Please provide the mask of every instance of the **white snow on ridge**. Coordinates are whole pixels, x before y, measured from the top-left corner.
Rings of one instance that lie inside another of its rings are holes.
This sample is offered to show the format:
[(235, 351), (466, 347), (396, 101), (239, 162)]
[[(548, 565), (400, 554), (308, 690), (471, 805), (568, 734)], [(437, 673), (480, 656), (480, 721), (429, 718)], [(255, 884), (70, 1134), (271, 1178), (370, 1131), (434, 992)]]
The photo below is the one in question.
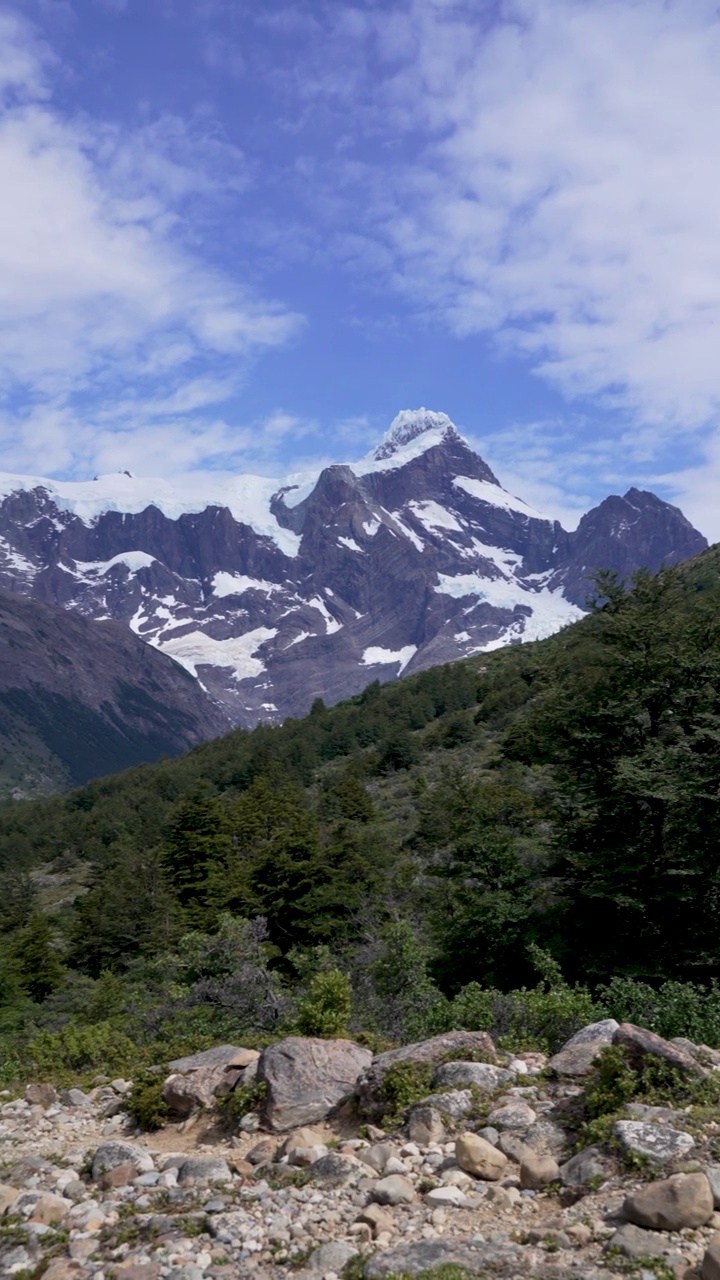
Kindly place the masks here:
[[(449, 575), (439, 574), (437, 592), (458, 598), (476, 597), (479, 602), (486, 602), (495, 607), (513, 610), (518, 604), (532, 608), (532, 614), (520, 623), (522, 638), (526, 641), (543, 638), (552, 634), (564, 626), (584, 616), (584, 611), (572, 604), (558, 591), (554, 592), (545, 588), (536, 592), (530, 592), (513, 579), (489, 579), (476, 574)], [(506, 638), (501, 643), (508, 643)]]
[(329, 611), (325, 602), (319, 595), (307, 600), (307, 604), (318, 611), (325, 621), (325, 634), (329, 635), (338, 632), (342, 627), (342, 623), (335, 618)]
[(256, 590), (267, 595), (279, 589), (279, 584), (252, 578), (246, 575), (234, 574), (219, 570), (212, 579), (213, 594), (219, 598), (240, 594), (249, 590)]
[(156, 557), (141, 551), (131, 551), (121, 553), (104, 562), (89, 562), (75, 561), (76, 567), (80, 576), (101, 576), (117, 565), (122, 564), (132, 573), (149, 566), (156, 562)]
[(422, 501), (409, 501), (406, 506), (427, 529), (445, 529), (453, 531), (462, 532), (462, 527), (454, 515), (435, 501), (429, 500)]
[(277, 629), (261, 626), (243, 635), (217, 640), (198, 631), (164, 641), (156, 642), (156, 647), (176, 660), (194, 676), (198, 675), (197, 667), (207, 665), (222, 667), (233, 667), (233, 679), (240, 680), (253, 677), (265, 670), (265, 663), (256, 656), (256, 651), (264, 642), (277, 636)]
[(361, 664), (366, 666), (399, 664), (397, 675), (400, 676), (417, 651), (417, 645), (408, 645), (396, 651), (377, 646), (370, 647), (364, 650), (361, 659)]
[(351, 537), (339, 536), (337, 540), (339, 544), (341, 544), (350, 550), (363, 554), (363, 549)]
[(454, 478), (452, 483), (472, 496), (493, 506), (516, 512), (535, 519), (547, 519), (517, 497), (512, 496), (500, 486), (471, 477), (458, 476)]
[(381, 526), (381, 522), (377, 517), (373, 516), (369, 520), (363, 523), (363, 529), (367, 536), (374, 537), (380, 528)]
[(299, 550), (300, 536), (280, 527), (270, 511), (270, 499), (279, 487), (277, 479), (247, 475), (232, 476), (225, 473), (197, 472), (173, 481), (130, 476), (124, 473), (102, 475), (91, 481), (61, 481), (37, 477), (0, 473), (0, 500), (12, 493), (40, 488), (46, 491), (57, 507), (77, 515), (88, 526), (104, 513), (110, 511), (135, 515), (154, 505), (169, 519), (178, 519), (181, 515), (201, 512), (210, 506), (227, 507), (236, 520), (252, 527), (259, 535), (271, 538), (286, 555), (295, 556)]

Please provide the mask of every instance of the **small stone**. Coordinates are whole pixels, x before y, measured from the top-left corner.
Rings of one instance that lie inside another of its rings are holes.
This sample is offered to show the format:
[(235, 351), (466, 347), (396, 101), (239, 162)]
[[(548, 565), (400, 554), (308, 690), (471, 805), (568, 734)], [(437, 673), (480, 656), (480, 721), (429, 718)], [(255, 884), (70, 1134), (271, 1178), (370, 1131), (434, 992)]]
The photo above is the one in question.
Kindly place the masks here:
[(523, 1189), (540, 1190), (549, 1184), (560, 1180), (560, 1169), (555, 1159), (549, 1155), (540, 1155), (534, 1152), (527, 1150), (520, 1164), (520, 1184)]
[(423, 1146), (429, 1146), (435, 1143), (442, 1143), (445, 1138), (445, 1129), (439, 1112), (434, 1106), (420, 1105), (412, 1108), (409, 1114), (406, 1126), (406, 1131), (411, 1142)]
[(363, 1165), (356, 1158), (331, 1151), (325, 1156), (310, 1166), (309, 1173), (313, 1182), (328, 1188), (338, 1188), (356, 1180), (363, 1171)]
[(56, 1103), (58, 1099), (57, 1093), (52, 1085), (48, 1083), (30, 1083), (25, 1090), (25, 1100), (31, 1104), (40, 1106), (46, 1108)]
[(500, 1151), (478, 1135), (467, 1131), (458, 1137), (455, 1144), (455, 1156), (459, 1166), (467, 1172), (484, 1180), (493, 1181), (499, 1180), (507, 1165), (507, 1157)]
[(593, 1237), (593, 1233), (590, 1227), (586, 1223), (580, 1222), (569, 1225), (566, 1229), (566, 1233), (573, 1243), (579, 1247), (584, 1247), (592, 1241)]
[(623, 1207), (623, 1213), (626, 1219), (639, 1226), (659, 1230), (677, 1231), (685, 1227), (700, 1227), (708, 1221), (713, 1211), (713, 1197), (707, 1178), (703, 1173), (690, 1174), (677, 1174), (670, 1178), (651, 1183), (639, 1189), (626, 1198)]
[(372, 1232), (375, 1238), (382, 1232), (391, 1232), (393, 1228), (393, 1218), (383, 1209), (377, 1204), (371, 1203), (364, 1208), (358, 1216), (357, 1222), (369, 1226)]
[(83, 1280), (90, 1275), (90, 1270), (74, 1260), (62, 1257), (52, 1260), (43, 1274), (43, 1280)]
[(322, 1274), (331, 1273), (339, 1274), (350, 1260), (357, 1255), (357, 1249), (348, 1243), (340, 1241), (333, 1241), (322, 1245), (311, 1254), (305, 1265), (308, 1270)]
[(372, 1200), (382, 1205), (394, 1205), (411, 1203), (416, 1200), (416, 1193), (412, 1184), (407, 1178), (396, 1174), (375, 1181), (371, 1194)]
[[(101, 1175), (98, 1181), (101, 1188), (105, 1190), (126, 1186), (135, 1180), (137, 1176), (137, 1169), (132, 1161), (127, 1161), (114, 1167)], [(150, 1174), (143, 1176), (153, 1176)]]
[(460, 1188), (456, 1186), (449, 1185), (432, 1189), (425, 1194), (424, 1199), (425, 1203), (433, 1207), (451, 1206), (456, 1207), (464, 1206), (467, 1198)]
[(71, 1201), (60, 1196), (47, 1193), (38, 1199), (33, 1208), (31, 1216), (31, 1220), (48, 1226), (57, 1225), (64, 1221), (69, 1211), (73, 1206)]
[(715, 1209), (720, 1209), (720, 1165), (707, 1165), (704, 1170), (712, 1191)]
[(489, 1124), (501, 1131), (505, 1129), (518, 1130), (527, 1130), (537, 1119), (537, 1113), (522, 1100), (517, 1100), (505, 1104), (493, 1110), (488, 1117)]
[(180, 1184), (191, 1182), (205, 1184), (217, 1182), (227, 1182), (232, 1180), (232, 1173), (226, 1161), (218, 1157), (192, 1157), (184, 1161), (178, 1169), (178, 1180)]
[(668, 1251), (667, 1245), (652, 1232), (631, 1223), (627, 1222), (619, 1227), (607, 1242), (607, 1248), (611, 1250), (617, 1250), (630, 1259), (648, 1257), (663, 1257)]
[(324, 1139), (322, 1134), (312, 1128), (302, 1127), (290, 1133), (277, 1150), (277, 1159), (289, 1156), (295, 1150), (301, 1148), (309, 1149), (315, 1146), (324, 1144)]
[(0, 1183), (0, 1216), (6, 1214), (14, 1204), (18, 1197), (18, 1193), (17, 1189), (7, 1184)]
[(76, 1088), (69, 1089), (60, 1091), (60, 1099), (65, 1105), (73, 1108), (88, 1107), (91, 1105), (91, 1099), (83, 1091)]
[(257, 1143), (247, 1154), (245, 1158), (250, 1165), (254, 1166), (272, 1161), (275, 1155), (277, 1144), (274, 1139), (266, 1138)]
[(720, 1280), (720, 1235), (716, 1235), (711, 1240), (705, 1252), (700, 1269), (701, 1280)]
[(611, 1162), (600, 1148), (596, 1146), (591, 1146), (579, 1152), (560, 1167), (560, 1177), (564, 1187), (575, 1188), (582, 1188), (597, 1180), (603, 1181), (612, 1174), (613, 1166)]
[(386, 1164), (396, 1153), (396, 1148), (392, 1145), (388, 1143), (378, 1143), (357, 1151), (357, 1157), (364, 1164), (381, 1174), (385, 1171)]

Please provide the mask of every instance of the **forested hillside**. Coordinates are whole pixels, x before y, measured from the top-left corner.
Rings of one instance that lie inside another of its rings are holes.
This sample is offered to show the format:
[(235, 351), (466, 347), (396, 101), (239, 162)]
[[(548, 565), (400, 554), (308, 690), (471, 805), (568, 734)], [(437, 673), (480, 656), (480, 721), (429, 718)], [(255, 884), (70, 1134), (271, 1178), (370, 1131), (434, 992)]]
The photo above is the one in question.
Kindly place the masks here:
[[(67, 1045), (70, 1026), (87, 1044), (121, 1034), (136, 1046), (201, 1040), (251, 1026), (267, 1033), (290, 1025), (318, 992), (339, 1003), (355, 1028), (389, 1040), (495, 1018), (517, 1032), (517, 998), (499, 994), (549, 978), (557, 1001), (638, 1014), (651, 1023), (656, 989), (664, 989), (663, 1031), (678, 1034), (671, 1005), (685, 1028), (696, 1006), (716, 1018), (720, 998), (680, 984), (710, 984), (720, 959), (720, 553), (713, 548), (688, 565), (638, 577), (629, 595), (610, 576), (598, 582), (595, 612), (552, 638), (438, 668), (381, 689), (377, 683), (330, 711), (318, 701), (306, 719), (229, 735), (167, 761), (93, 783), (65, 797), (2, 806), (0, 916), (4, 939), (2, 1016), (8, 1060), (31, 1044)], [(520, 1002), (526, 1016), (543, 983)]]

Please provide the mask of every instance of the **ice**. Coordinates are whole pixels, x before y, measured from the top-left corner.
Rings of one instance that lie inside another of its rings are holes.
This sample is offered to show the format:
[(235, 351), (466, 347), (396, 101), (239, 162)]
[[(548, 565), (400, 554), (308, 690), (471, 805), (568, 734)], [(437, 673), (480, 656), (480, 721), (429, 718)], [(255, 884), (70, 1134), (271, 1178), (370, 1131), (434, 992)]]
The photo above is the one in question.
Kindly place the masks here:
[(453, 531), (462, 532), (462, 527), (454, 515), (436, 502), (431, 500), (420, 501), (412, 501), (407, 504), (408, 509), (412, 511), (420, 522), (430, 529), (447, 529)]
[(230, 667), (234, 669), (234, 679), (240, 680), (256, 676), (265, 670), (265, 664), (256, 654), (257, 649), (264, 643), (277, 635), (277, 629), (261, 626), (243, 635), (218, 640), (197, 631), (156, 643), (159, 649), (173, 658), (196, 677), (198, 666)]
[(417, 651), (417, 645), (408, 645), (396, 651), (376, 646), (365, 649), (362, 655), (361, 664), (366, 666), (399, 664), (397, 675), (401, 674)]
[(542, 514), (529, 506), (521, 500), (509, 494), (500, 485), (470, 477), (458, 476), (453, 479), (453, 484), (474, 497), (493, 506), (516, 512), (535, 519), (546, 519)]
[[(490, 579), (477, 574), (447, 575), (439, 574), (437, 592), (460, 599), (475, 595), (479, 602), (486, 602), (495, 607), (513, 610), (518, 604), (532, 608), (532, 616), (523, 615), (500, 643), (504, 645), (514, 630), (525, 641), (543, 638), (552, 634), (564, 626), (584, 616), (583, 611), (565, 599), (560, 591), (551, 591), (546, 588), (530, 593), (517, 581), (505, 578)], [(482, 645), (477, 651), (485, 650), (489, 645)], [(465, 612), (472, 612), (473, 606)]]
[(90, 562), (75, 561), (76, 568), (80, 576), (102, 576), (117, 565), (123, 564), (132, 574), (156, 562), (156, 557), (141, 551), (130, 551), (121, 553), (106, 561)]
[(248, 576), (220, 571), (214, 575), (212, 582), (214, 596), (221, 598), (242, 593), (249, 590), (256, 590), (268, 594), (278, 589), (278, 584), (269, 582), (264, 580), (254, 579)]
[(381, 522), (377, 517), (373, 516), (367, 521), (363, 523), (362, 527), (367, 536), (374, 537), (380, 528), (381, 526)]
[(321, 597), (317, 596), (308, 600), (307, 604), (321, 613), (326, 625), (326, 634), (329, 635), (341, 630), (343, 624), (332, 616), (328, 609), (326, 604)]
[(302, 631), (294, 637), (285, 645), (285, 649), (288, 649), (302, 642), (306, 639), (311, 637), (314, 633), (306, 631)]
[(405, 537), (421, 552), (425, 550), (425, 544), (413, 529), (406, 525), (398, 512), (391, 513), (392, 519), (397, 528), (392, 530), (396, 535), (399, 529), (400, 535)]
[(349, 549), (356, 552), (363, 553), (363, 549), (351, 537), (339, 536), (337, 540), (339, 544), (343, 545)]

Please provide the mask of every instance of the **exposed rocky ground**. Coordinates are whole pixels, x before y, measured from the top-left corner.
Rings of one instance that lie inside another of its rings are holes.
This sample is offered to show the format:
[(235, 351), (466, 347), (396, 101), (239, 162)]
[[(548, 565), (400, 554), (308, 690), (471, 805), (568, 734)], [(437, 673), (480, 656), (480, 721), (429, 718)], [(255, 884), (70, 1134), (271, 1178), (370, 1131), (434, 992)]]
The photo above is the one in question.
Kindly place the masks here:
[[(259, 1280), (416, 1275), (450, 1262), (479, 1277), (606, 1278), (624, 1273), (717, 1280), (720, 1273), (720, 1164), (716, 1160), (720, 1115), (716, 1105), (650, 1105), (631, 1102), (600, 1142), (583, 1146), (581, 1128), (599, 1057), (610, 1044), (622, 1047), (625, 1063), (640, 1070), (646, 1062), (713, 1095), (720, 1070), (720, 1053), (682, 1041), (666, 1042), (641, 1029), (608, 1021), (582, 1030), (549, 1062), (539, 1053), (501, 1054), (485, 1033), (456, 1032), (377, 1056), (349, 1041), (290, 1037), (261, 1052), (226, 1045), (175, 1063), (162, 1091), (173, 1117), (157, 1132), (140, 1134), (123, 1108), (131, 1082), (99, 1080), (86, 1090), (33, 1083), (0, 1108), (0, 1267), (2, 1275), (60, 1280), (146, 1280), (249, 1276)], [(423, 1082), (431, 1091), (409, 1103), (402, 1094)]]

